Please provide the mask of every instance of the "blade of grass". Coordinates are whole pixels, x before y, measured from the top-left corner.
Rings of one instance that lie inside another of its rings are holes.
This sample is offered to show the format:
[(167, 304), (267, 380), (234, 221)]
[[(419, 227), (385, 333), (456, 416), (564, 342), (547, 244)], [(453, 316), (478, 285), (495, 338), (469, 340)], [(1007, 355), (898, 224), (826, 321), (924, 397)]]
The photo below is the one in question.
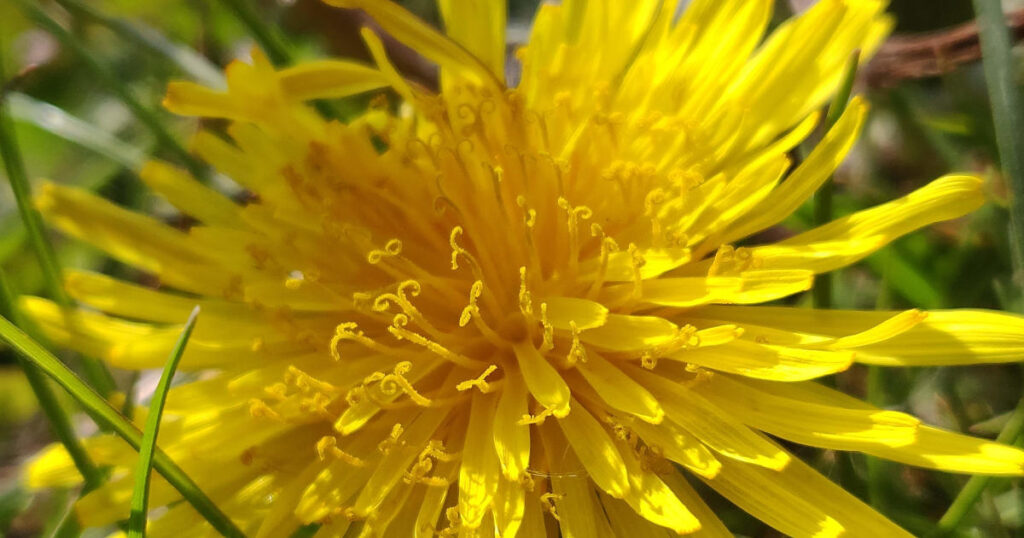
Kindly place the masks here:
[(1015, 86), (1016, 76), (1016, 62), (1012, 54), (1009, 34), (1000, 0), (974, 0), (973, 2), (979, 28), (984, 72), (989, 96), (1001, 166), (1010, 188), (1011, 249), (1015, 265), (1015, 280), (1019, 288), (1024, 288), (1024, 110)]
[[(14, 351), (33, 363), (71, 394), (97, 423), (115, 433), (138, 451), (141, 447), (143, 434), (104, 399), (41, 345), (30, 338), (5, 318), (0, 317), (0, 339), (8, 343)], [(172, 460), (161, 449), (155, 448), (153, 458), (153, 467), (222, 535), (233, 538), (245, 536), (224, 513), (207, 497), (193, 480)]]
[[(935, 528), (928, 536), (937, 537), (951, 535), (963, 521), (966, 515), (970, 513), (993, 477), (977, 475), (971, 477), (957, 495), (953, 502), (941, 518)], [(1018, 439), (1024, 431), (1024, 398), (1021, 399), (1006, 425), (997, 437), (996, 441), (1005, 444), (1012, 443)]]
[[(850, 98), (858, 67), (860, 51), (854, 50), (848, 62), (844, 78), (837, 93), (828, 110), (825, 121), (825, 130), (831, 129), (845, 110)], [(833, 178), (829, 178), (821, 187), (814, 196), (814, 224), (819, 227), (833, 220), (833, 201), (834, 183)], [(832, 304), (833, 276), (829, 273), (825, 273), (818, 276), (812, 291), (814, 308), (829, 308)]]
[[(83, 490), (88, 491), (94, 489), (102, 483), (103, 476), (100, 470), (90, 458), (75, 433), (71, 420), (42, 373), (30, 362), (23, 359), (19, 356), (18, 360), (45, 416), (48, 420), (54, 435), (65, 448), (76, 468), (82, 476), (84, 481)], [(17, 321), (19, 325), (24, 325), (13, 305), (13, 295), (10, 290), (4, 272), (0, 268), (0, 316)]]
[(145, 536), (150, 484), (150, 476), (159, 428), (166, 396), (178, 365), (196, 322), (200, 309), (198, 304), (192, 311), (166, 364), (150, 403), (147, 419), (143, 433), (142, 442), (139, 452), (139, 460), (135, 475), (135, 480), (127, 532), (128, 538), (141, 538)]
[(58, 107), (23, 94), (12, 92), (8, 96), (11, 118), (32, 124), (46, 131), (80, 146), (123, 166), (130, 170), (139, 171), (145, 161), (148, 150), (126, 143), (114, 136), (70, 114)]
[[(998, 149), (1003, 172), (1010, 187), (1010, 247), (1013, 261), (1014, 279), (1020, 289), (1024, 283), (1024, 144), (1024, 112), (1015, 89), (1015, 63), (1011, 50), (1008, 30), (1000, 0), (974, 0), (973, 4), (979, 29), (983, 65), (992, 111)], [(972, 510), (991, 480), (989, 476), (973, 476), (963, 487), (938, 523), (933, 536), (952, 534)], [(1022, 397), (1006, 425), (997, 438), (997, 442), (1014, 443), (1024, 430), (1024, 397)]]
[(220, 70), (207, 59), (190, 48), (172, 41), (153, 28), (136, 21), (129, 21), (105, 14), (82, 0), (57, 0), (57, 3), (79, 18), (97, 23), (107, 28), (125, 40), (169, 61), (175, 65), (185, 74), (197, 82), (209, 86), (221, 88), (226, 86), (225, 78)]
[(173, 155), (197, 178), (202, 179), (208, 175), (205, 166), (188, 152), (182, 144), (166, 129), (158, 115), (141, 103), (111, 69), (97, 60), (82, 42), (49, 16), (33, 2), (25, 0), (15, 0), (27, 17), (56, 38), (63, 45), (74, 52), (84, 67), (115, 95), (154, 136), (161, 147)]
[[(32, 204), (31, 197), (31, 188), (8, 112), (7, 95), (4, 91), (0, 96), (0, 154), (3, 158), (9, 183), (13, 191), (18, 209), (34, 252), (38, 260), (46, 289), (52, 298), (63, 307), (69, 307), (72, 303), (70, 297), (65, 293), (60, 267), (53, 247), (46, 237), (41, 217)], [(101, 362), (88, 358), (83, 358), (83, 367), (90, 382), (102, 395), (107, 396), (114, 390), (115, 386), (112, 376)], [(0, 60), (0, 84), (6, 85), (6, 76)]]

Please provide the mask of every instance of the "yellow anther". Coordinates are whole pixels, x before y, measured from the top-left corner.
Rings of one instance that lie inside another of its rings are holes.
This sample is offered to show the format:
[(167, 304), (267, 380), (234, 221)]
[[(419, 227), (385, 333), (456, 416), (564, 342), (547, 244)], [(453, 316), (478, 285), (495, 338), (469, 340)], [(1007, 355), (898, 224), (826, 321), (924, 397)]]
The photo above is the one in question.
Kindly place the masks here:
[(262, 352), (265, 348), (265, 340), (261, 337), (256, 337), (252, 339), (250, 348), (254, 352)]
[(384, 258), (398, 256), (402, 250), (402, 242), (397, 239), (390, 239), (385, 245), (383, 249), (375, 249), (370, 251), (367, 255), (367, 261), (371, 264), (375, 265), (381, 262)]
[(461, 354), (452, 351), (438, 343), (405, 328), (408, 319), (400, 313), (394, 317), (393, 324), (387, 329), (397, 340), (407, 340), (423, 347), (436, 355), (457, 365), (470, 368), (474, 368), (486, 366), (486, 363), (472, 359)]
[(392, 374), (389, 374), (380, 379), (378, 387), (383, 394), (390, 396), (397, 394), (399, 390), (405, 393), (415, 404), (423, 407), (427, 407), (431, 405), (432, 401), (420, 394), (404, 376), (411, 370), (412, 366), (410, 362), (404, 361), (397, 364), (394, 369)]
[(646, 351), (641, 354), (641, 366), (646, 369), (653, 370), (657, 366), (658, 358), (651, 353)]
[(249, 402), (249, 411), (251, 416), (255, 418), (267, 418), (275, 420), (283, 420), (280, 414), (269, 406), (265, 401), (253, 398)]
[(484, 379), (499, 368), (492, 364), (482, 373), (476, 378), (464, 381), (456, 385), (457, 391), (463, 391), (468, 390), (474, 387), (478, 388), (483, 393), (488, 393), (491, 391), (489, 383)]
[(549, 408), (544, 408), (541, 412), (535, 415), (528, 414), (524, 414), (517, 423), (519, 425), (542, 425), (545, 421), (547, 417), (553, 416), (553, 411)]
[(469, 297), (469, 304), (463, 310), (460, 316), (459, 323), (459, 327), (465, 327), (471, 320), (474, 315), (479, 317), (480, 311), (477, 301), (482, 294), (483, 290), (483, 281), (477, 280), (471, 285)]
[(384, 354), (392, 354), (393, 350), (379, 343), (364, 335), (363, 331), (358, 330), (358, 325), (353, 322), (345, 322), (337, 325), (335, 334), (332, 338), (330, 345), (331, 355), (336, 360), (341, 360), (341, 355), (338, 346), (343, 341), (352, 341), (360, 344), (369, 349)]
[(533, 313), (532, 294), (529, 290), (527, 284), (527, 269), (524, 265), (519, 268), (520, 281), (519, 300), (519, 306), (520, 310), (524, 316), (531, 318)]
[(264, 387), (264, 393), (275, 400), (282, 401), (288, 398), (288, 387), (285, 383), (279, 382), (268, 386)]
[[(620, 250), (619, 245), (612, 237), (602, 236), (599, 258), (600, 261), (598, 271), (587, 293), (587, 299), (594, 300), (597, 296), (605, 282), (610, 257), (611, 253), (616, 252)], [(603, 230), (600, 230), (603, 235)]]
[(590, 219), (593, 215), (592, 210), (586, 206), (573, 207), (565, 198), (559, 197), (557, 203), (560, 208), (566, 211), (569, 242), (569, 256), (568, 260), (569, 264), (569, 276), (577, 274), (579, 249), (580, 245), (578, 227), (580, 219)]
[(303, 392), (321, 391), (322, 392), (336, 392), (338, 389), (330, 383), (324, 382), (317, 379), (293, 365), (289, 365), (284, 377), (285, 383), (293, 384)]
[(578, 362), (586, 362), (586, 349), (582, 344), (579, 337), (580, 332), (575, 321), (570, 321), (569, 323), (572, 336), (572, 343), (567, 358), (567, 360), (570, 365), (574, 365)]
[(386, 455), (394, 448), (398, 446), (402, 446), (405, 442), (401, 440), (401, 437), (404, 432), (404, 427), (399, 423), (393, 424), (393, 426), (388, 438), (384, 439), (378, 446), (379, 451)]
[(289, 277), (285, 279), (284, 285), (287, 289), (292, 290), (296, 290), (300, 288), (304, 284), (305, 278)]
[(331, 418), (334, 416), (328, 410), (328, 406), (332, 403), (333, 399), (325, 394), (319, 392), (312, 394), (312, 397), (301, 399), (299, 408), (307, 413), (319, 415), (325, 418)]
[(550, 514), (556, 521), (560, 521), (560, 518), (557, 513), (554, 501), (561, 500), (564, 496), (549, 492), (541, 495), (540, 498), (541, 507)]
[(642, 296), (642, 276), (641, 269), (647, 262), (640, 253), (638, 248), (635, 244), (631, 243), (626, 247), (630, 255), (630, 260), (633, 277), (633, 283), (634, 285), (632, 295), (634, 299), (639, 300)]
[(344, 451), (337, 447), (337, 438), (333, 436), (324, 436), (317, 442), (316, 447), (317, 453), (321, 461), (325, 461), (329, 455), (356, 467), (365, 467), (367, 462), (359, 458)]
[(552, 350), (554, 347), (554, 330), (553, 326), (549, 321), (547, 317), (547, 303), (541, 303), (541, 316), (540, 321), (543, 331), (543, 338), (541, 346), (539, 350), (542, 354)]

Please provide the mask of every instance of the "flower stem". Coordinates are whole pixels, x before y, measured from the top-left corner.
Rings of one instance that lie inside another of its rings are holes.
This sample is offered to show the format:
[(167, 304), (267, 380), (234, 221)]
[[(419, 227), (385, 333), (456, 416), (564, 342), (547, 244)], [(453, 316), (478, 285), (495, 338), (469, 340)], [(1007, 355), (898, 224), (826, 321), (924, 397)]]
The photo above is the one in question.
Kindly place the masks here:
[[(844, 78), (837, 93), (828, 110), (825, 121), (826, 131), (834, 125), (845, 110), (850, 98), (859, 62), (859, 50), (855, 50), (851, 55)], [(834, 182), (831, 177), (821, 187), (814, 196), (813, 218), (815, 226), (821, 226), (833, 220), (833, 202)], [(817, 276), (817, 281), (813, 289), (813, 302), (815, 308), (828, 308), (832, 306), (832, 297), (833, 279), (831, 273), (825, 273)]]
[[(8, 110), (7, 99), (7, 92), (3, 91), (0, 95), (0, 155), (3, 159), (9, 183), (13, 192), (19, 213), (31, 245), (40, 266), (44, 284), (47, 292), (61, 307), (68, 308), (72, 306), (72, 301), (64, 289), (61, 269), (53, 246), (46, 236), (41, 216), (32, 204), (30, 185)], [(102, 363), (93, 359), (83, 358), (82, 366), (89, 381), (104, 397), (108, 396), (116, 388), (112, 376)], [(5, 89), (7, 81), (3, 67), (0, 60), (0, 82)]]

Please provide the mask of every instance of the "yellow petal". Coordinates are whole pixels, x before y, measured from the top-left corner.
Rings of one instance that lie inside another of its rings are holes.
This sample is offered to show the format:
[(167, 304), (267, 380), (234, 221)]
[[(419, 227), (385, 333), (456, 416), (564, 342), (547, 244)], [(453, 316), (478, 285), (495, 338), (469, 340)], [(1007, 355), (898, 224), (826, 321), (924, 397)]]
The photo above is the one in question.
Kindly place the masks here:
[[(855, 348), (855, 361), (864, 363), (891, 366), (919, 366), (994, 363), (1019, 361), (1024, 349), (1024, 317), (1006, 313), (978, 310), (941, 310), (927, 312), (927, 316), (905, 331), (894, 335), (889, 339)], [(748, 328), (748, 337), (758, 326), (781, 330), (780, 335), (819, 335), (827, 337), (809, 340), (808, 345), (826, 345), (841, 337), (865, 332), (897, 316), (900, 312), (882, 311), (820, 310), (801, 308), (775, 307), (709, 306), (695, 311), (693, 315), (713, 319), (727, 319)]]
[(695, 385), (693, 389), (752, 427), (779, 437), (807, 445), (843, 450), (860, 450), (866, 447), (899, 447), (913, 444), (918, 436), (919, 420), (905, 413), (871, 409), (855, 409), (811, 403), (805, 400), (786, 398), (777, 391), (759, 390), (758, 386), (741, 379), (718, 375)]
[(277, 74), (282, 91), (290, 98), (302, 101), (317, 99), (333, 99), (342, 98), (387, 86), (389, 82), (378, 70), (354, 62), (339, 60), (314, 60), (303, 62), (295, 66), (281, 70)]
[(495, 400), (493, 396), (474, 392), (470, 410), (469, 422), (466, 432), (459, 475), (459, 511), (462, 525), (470, 529), (479, 528), (489, 508), (498, 486), (499, 474), (499, 464), (493, 441), (492, 426), (494, 422)]
[(688, 535), (694, 538), (730, 538), (734, 536), (706, 503), (702, 500), (700, 496), (679, 472), (673, 470), (659, 476), (685, 506), (697, 519), (701, 525), (701, 529), (692, 534)]
[(503, 474), (508, 480), (518, 481), (529, 466), (530, 452), (530, 425), (518, 424), (524, 415), (528, 414), (527, 388), (520, 374), (516, 371), (509, 370), (498, 402), (494, 420), (494, 444)]
[(772, 469), (780, 469), (786, 466), (791, 459), (788, 454), (695, 392), (686, 390), (686, 386), (639, 368), (631, 367), (624, 370), (648, 388), (659, 400), (666, 412), (666, 418), (675, 423), (696, 437), (705, 445), (728, 458)]
[(542, 354), (528, 341), (523, 341), (513, 345), (513, 349), (517, 358), (519, 367), (529, 391), (539, 403), (558, 417), (568, 415), (570, 408), (570, 389), (560, 374)]
[(516, 537), (522, 525), (525, 514), (526, 496), (526, 491), (519, 482), (501, 478), (498, 483), (498, 487), (494, 497), (494, 506), (493, 513), (498, 537)]
[(398, 442), (381, 460), (380, 464), (369, 478), (362, 485), (363, 487), (352, 507), (355, 513), (361, 517), (366, 517), (382, 503), (390, 491), (399, 481), (432, 436), (448, 413), (449, 409), (427, 409), (411, 420), (409, 424), (403, 425), (405, 429)]
[(622, 498), (628, 491), (630, 487), (622, 457), (607, 431), (579, 402), (573, 401), (570, 413), (565, 417), (559, 418), (558, 421), (570, 445), (590, 477), (596, 485), (613, 497)]
[(642, 468), (639, 461), (631, 454), (624, 454), (623, 459), (631, 488), (624, 499), (635, 512), (648, 521), (670, 529), (679, 534), (690, 534), (700, 529), (702, 525), (673, 492), (656, 474)]
[(555, 329), (569, 331), (574, 322), (577, 330), (585, 330), (604, 325), (608, 315), (608, 309), (600, 303), (584, 299), (569, 297), (546, 297), (541, 302), (547, 304), (547, 319)]
[(450, 38), (464, 47), (475, 56), (487, 67), (499, 81), (504, 81), (506, 50), (505, 30), (506, 26), (507, 7), (505, 0), (439, 0), (438, 5), (445, 24), (446, 33)]
[(439, 33), (423, 21), (394, 2), (387, 0), (324, 0), (329, 4), (339, 7), (361, 9), (367, 12), (383, 29), (409, 47), (445, 68), (484, 83), (496, 80), (491, 72), (475, 57), (459, 44)]
[[(810, 289), (813, 279), (813, 273), (807, 270), (796, 269), (772, 271), (746, 271), (737, 276), (681, 277), (651, 279), (643, 283), (641, 302), (665, 306), (671, 306), (683, 308), (713, 303), (726, 303), (747, 304), (767, 302)], [(605, 292), (611, 297), (615, 297), (617, 290), (619, 295), (627, 295), (632, 292), (632, 285), (609, 286)]]
[(849, 150), (858, 135), (867, 111), (867, 106), (858, 98), (854, 98), (836, 124), (794, 172), (762, 202), (749, 211), (748, 216), (740, 219), (720, 238), (719, 244), (728, 243), (780, 222), (794, 211), (821, 186), (838, 166)]
[[(857, 450), (876, 456), (918, 466), (952, 472), (1018, 476), (1024, 474), (1024, 450), (990, 441), (926, 426), (920, 426), (913, 442), (902, 446), (867, 446)], [(774, 384), (765, 388), (760, 381), (746, 381), (764, 390), (774, 390), (780, 396), (814, 405), (832, 406), (859, 412), (881, 412), (877, 408), (843, 393), (812, 382), (797, 383), (781, 386)]]
[(716, 457), (699, 440), (671, 421), (666, 421), (656, 426), (642, 423), (634, 423), (629, 426), (649, 445), (658, 447), (666, 458), (679, 464), (696, 474), (712, 479), (718, 472), (721, 466)]
[(718, 476), (705, 482), (739, 507), (785, 534), (795, 536), (863, 536), (910, 537), (911, 535), (798, 459), (793, 458), (783, 470), (773, 470), (723, 459), (723, 468)]
[(587, 361), (576, 364), (576, 368), (600, 397), (611, 407), (637, 417), (653, 424), (657, 424), (661, 422), (664, 416), (664, 411), (654, 396), (615, 365), (597, 354), (592, 352), (587, 354)]
[(608, 314), (605, 324), (582, 333), (579, 338), (586, 343), (601, 348), (613, 351), (632, 351), (643, 350), (668, 343), (679, 337), (680, 331), (679, 327), (673, 323), (660, 317), (654, 316), (636, 316), (616, 314)]
[(140, 178), (151, 188), (163, 195), (170, 203), (185, 213), (205, 223), (236, 228), (243, 226), (239, 213), (240, 208), (232, 201), (214, 190), (201, 184), (184, 170), (159, 161), (148, 161), (139, 173)]
[(717, 370), (755, 378), (783, 381), (802, 381), (844, 371), (852, 364), (855, 354), (849, 351), (833, 351), (760, 344), (747, 340), (735, 340), (722, 345), (675, 351), (665, 356), (666, 359), (676, 360)]

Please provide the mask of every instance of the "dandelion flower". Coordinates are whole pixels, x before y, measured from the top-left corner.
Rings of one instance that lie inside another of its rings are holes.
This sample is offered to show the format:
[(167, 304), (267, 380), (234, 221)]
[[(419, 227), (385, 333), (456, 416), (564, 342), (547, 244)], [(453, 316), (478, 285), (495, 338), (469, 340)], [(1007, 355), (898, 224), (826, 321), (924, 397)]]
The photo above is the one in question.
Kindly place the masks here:
[[(228, 119), (227, 138), (201, 131), (193, 151), (252, 194), (250, 203), (238, 204), (166, 163), (152, 162), (140, 173), (146, 184), (198, 223), (185, 233), (76, 189), (50, 185), (40, 194), (39, 207), (56, 227), (159, 279), (158, 290), (79, 270), (67, 275), (67, 289), (84, 307), (69, 317), (45, 299), (25, 298), (22, 304), (53, 341), (128, 369), (159, 367), (194, 303), (204, 309), (180, 367), (204, 374), (171, 390), (160, 444), (246, 532), (258, 537), (286, 536), (302, 524), (321, 524), (318, 536), (525, 536), (730, 535), (689, 483), (697, 479), (784, 534), (799, 536), (907, 536), (905, 532), (793, 456), (775, 440), (863, 453), (948, 472), (1024, 475), (1024, 451), (927, 426), (908, 414), (877, 409), (813, 381), (858, 363), (888, 366), (952, 365), (1017, 361), (1024, 349), (1024, 319), (985, 311), (829, 311), (757, 305), (810, 289), (814, 275), (849, 265), (911, 230), (970, 212), (984, 202), (979, 178), (945, 176), (902, 198), (773, 244), (735, 243), (786, 218), (832, 174), (860, 132), (867, 106), (857, 98), (800, 165), (786, 155), (813, 130), (853, 51), (873, 52), (891, 25), (880, 0), (824, 0), (763, 38), (772, 0), (694, 0), (677, 19), (674, 2), (565, 1), (540, 6), (528, 44), (515, 53), (522, 70), (517, 85), (506, 79), (503, 1), (440, 0), (443, 34), (388, 1), (329, 0), (335, 5), (363, 8), (385, 30), (440, 67), (439, 91), (401, 77), (375, 32), (362, 30), (375, 65), (326, 59), (277, 70), (260, 54), (228, 66), (226, 92), (181, 82), (170, 85), (165, 106), (179, 114)], [(135, 455), (121, 440), (101, 434), (86, 443), (97, 462), (114, 467), (110, 482), (77, 501), (77, 515), (89, 527), (126, 518)], [(165, 481), (154, 479), (150, 536), (213, 532)], [(80, 480), (64, 451), (51, 447), (27, 471), (33, 486), (76, 484)], [(308, 101), (367, 93), (380, 94), (365, 113), (346, 123), (321, 119)]]

